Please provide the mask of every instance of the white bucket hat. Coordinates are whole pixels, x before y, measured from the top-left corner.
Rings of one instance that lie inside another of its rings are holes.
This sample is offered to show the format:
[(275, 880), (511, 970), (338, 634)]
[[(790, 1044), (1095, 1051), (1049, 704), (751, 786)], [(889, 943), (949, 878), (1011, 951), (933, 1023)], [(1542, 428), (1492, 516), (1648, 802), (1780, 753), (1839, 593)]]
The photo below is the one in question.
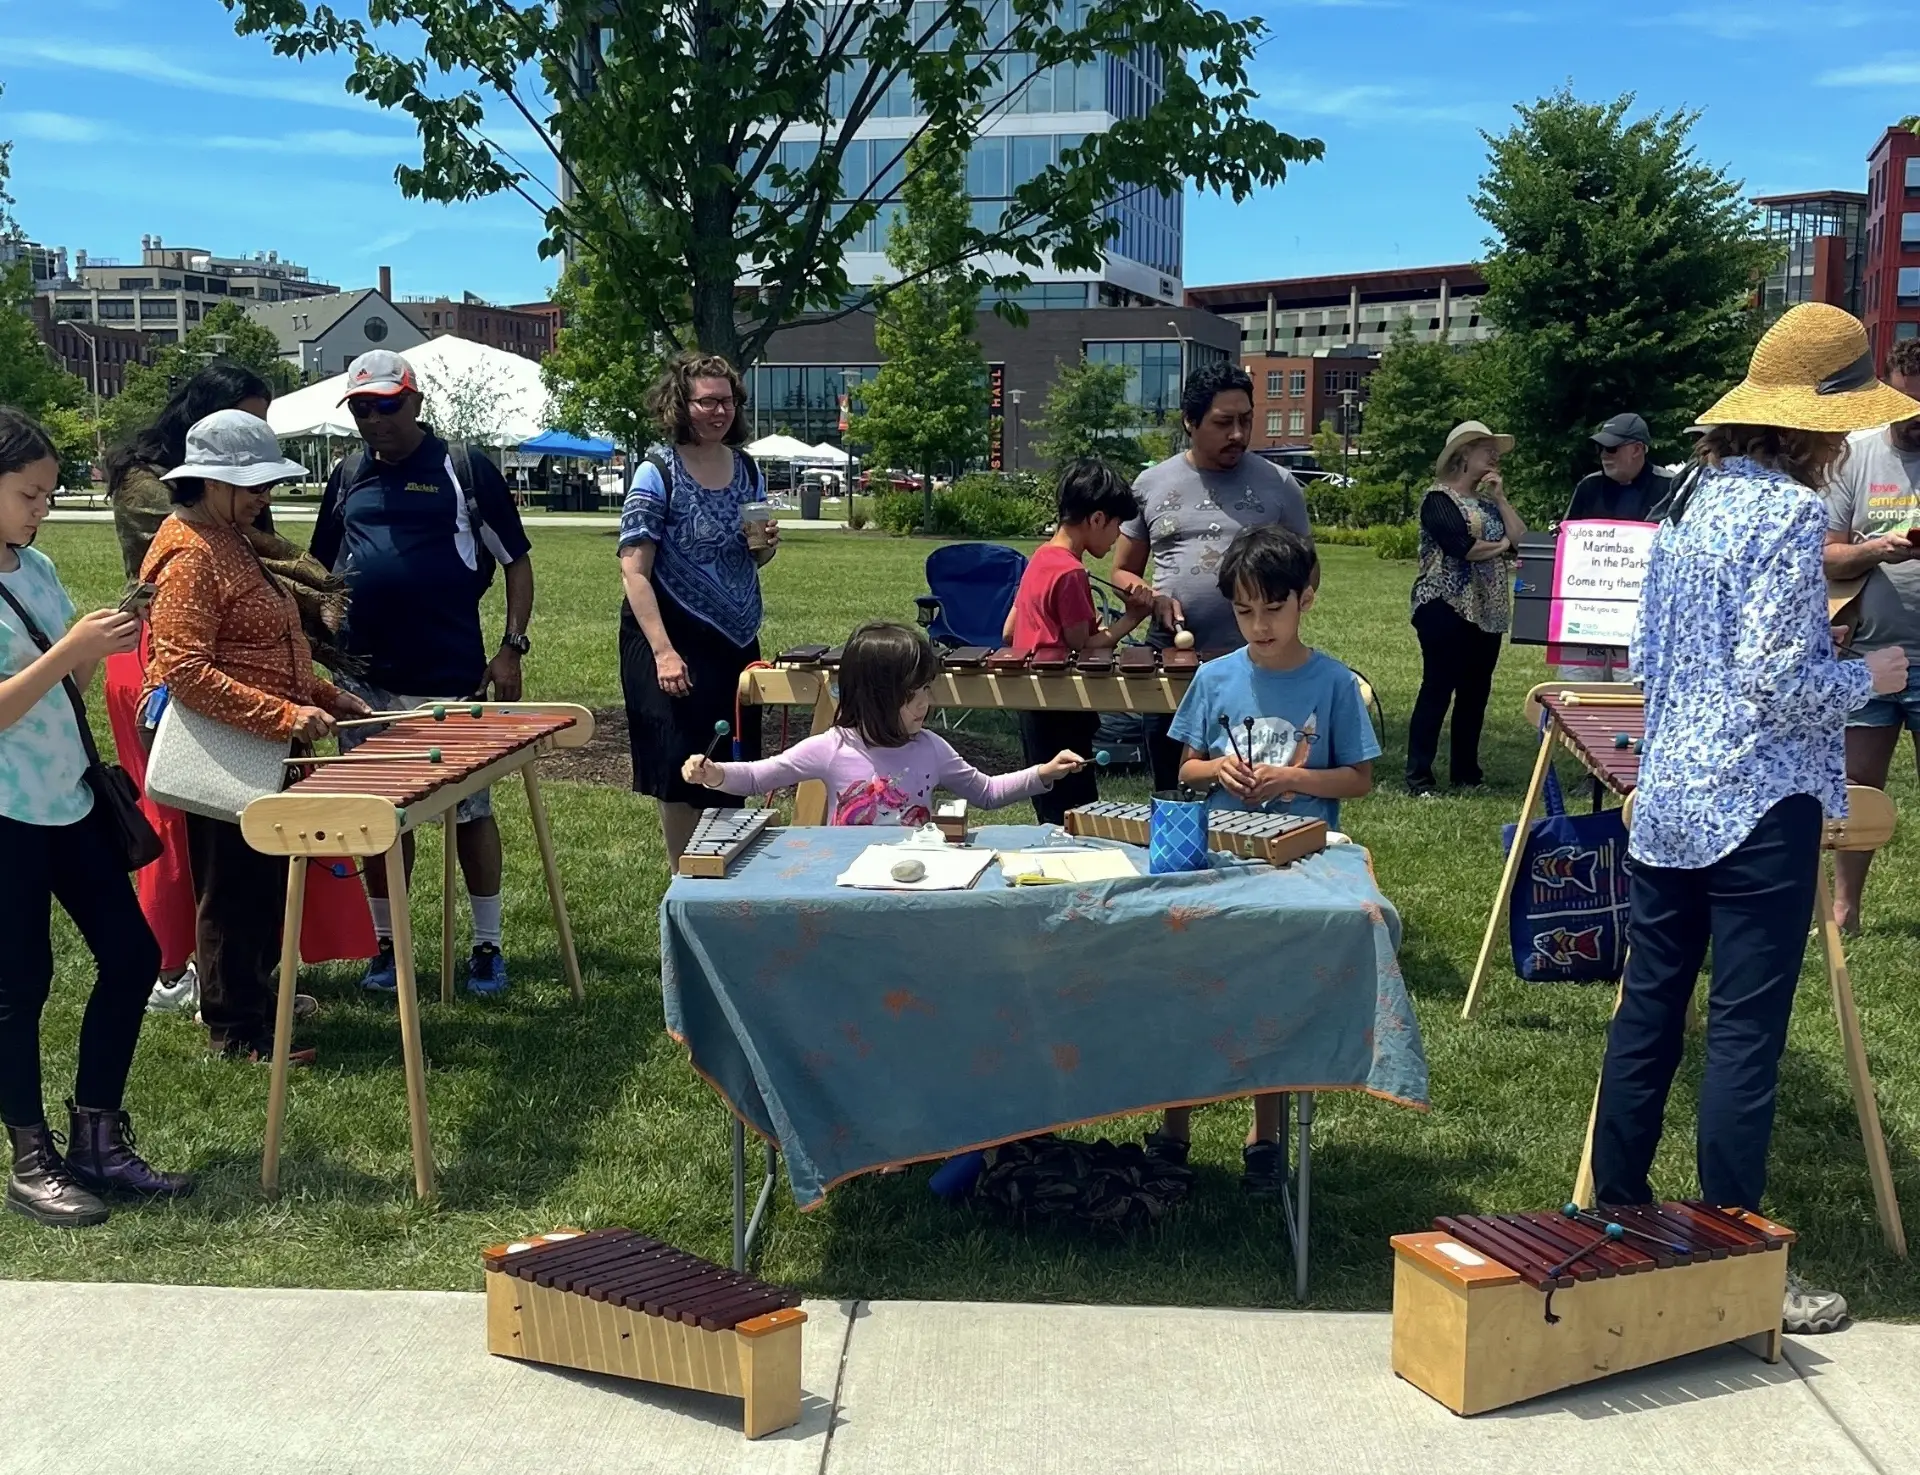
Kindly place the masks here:
[(265, 420), (236, 409), (217, 411), (195, 423), (186, 434), (184, 464), (164, 474), (163, 479), (203, 478), (249, 489), (291, 480), (306, 480), (310, 473), (302, 464), (282, 456), (277, 438)]

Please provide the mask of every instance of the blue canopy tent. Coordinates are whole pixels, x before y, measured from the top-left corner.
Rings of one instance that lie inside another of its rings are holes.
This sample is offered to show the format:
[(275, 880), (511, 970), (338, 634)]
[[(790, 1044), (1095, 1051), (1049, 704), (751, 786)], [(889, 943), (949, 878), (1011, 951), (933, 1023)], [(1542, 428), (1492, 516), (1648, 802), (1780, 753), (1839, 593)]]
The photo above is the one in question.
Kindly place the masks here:
[(610, 461), (616, 448), (611, 440), (581, 437), (559, 430), (550, 430), (521, 444), (517, 449), (526, 454), (571, 457), (603, 462)]

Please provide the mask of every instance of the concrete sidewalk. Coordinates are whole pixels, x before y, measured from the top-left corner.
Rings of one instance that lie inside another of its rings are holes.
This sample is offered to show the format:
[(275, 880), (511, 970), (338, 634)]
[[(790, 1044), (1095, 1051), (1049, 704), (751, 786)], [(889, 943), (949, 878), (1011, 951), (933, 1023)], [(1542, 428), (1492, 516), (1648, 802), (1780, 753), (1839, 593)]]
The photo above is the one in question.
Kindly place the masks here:
[(449, 1475), (706, 1475), (998, 1475), (1274, 1475), (1461, 1475), (1475, 1471), (1686, 1475), (1881, 1475), (1920, 1468), (1920, 1328), (1863, 1325), (1834, 1336), (1789, 1342), (1789, 1360), (1773, 1368), (1736, 1349), (1706, 1354), (1471, 1420), (1458, 1419), (1389, 1373), (1387, 1316), (917, 1303), (809, 1303), (804, 1362), (805, 1413), (798, 1427), (752, 1444), (741, 1438), (735, 1401), (489, 1358), (478, 1294), (230, 1290), (158, 1286), (3, 1283), (0, 1309), (9, 1348), (0, 1411), (0, 1473), (188, 1475), (445, 1472)]

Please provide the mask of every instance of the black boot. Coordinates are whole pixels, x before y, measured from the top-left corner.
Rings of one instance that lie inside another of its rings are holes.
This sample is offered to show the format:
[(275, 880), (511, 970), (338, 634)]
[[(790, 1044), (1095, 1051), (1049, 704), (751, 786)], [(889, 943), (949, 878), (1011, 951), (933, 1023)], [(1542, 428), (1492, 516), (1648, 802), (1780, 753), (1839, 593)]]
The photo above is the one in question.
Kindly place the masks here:
[(5, 1194), (7, 1208), (45, 1226), (75, 1228), (103, 1223), (110, 1215), (106, 1204), (73, 1179), (55, 1144), (51, 1129), (43, 1122), (30, 1127), (7, 1127), (12, 1147), (12, 1169)]
[(195, 1181), (187, 1175), (160, 1173), (137, 1154), (129, 1117), (124, 1111), (81, 1108), (68, 1101), (71, 1129), (67, 1167), (73, 1178), (98, 1195), (124, 1194), (148, 1197), (184, 1197), (194, 1192)]

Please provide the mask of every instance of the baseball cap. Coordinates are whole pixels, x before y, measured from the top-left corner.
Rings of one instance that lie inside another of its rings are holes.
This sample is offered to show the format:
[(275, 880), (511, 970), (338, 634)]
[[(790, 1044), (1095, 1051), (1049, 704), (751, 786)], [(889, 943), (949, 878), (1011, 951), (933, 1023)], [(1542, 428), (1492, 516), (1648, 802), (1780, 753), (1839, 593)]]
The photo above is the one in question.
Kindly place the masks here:
[(252, 488), (290, 480), (305, 480), (310, 475), (306, 467), (281, 455), (278, 439), (266, 421), (243, 411), (230, 409), (208, 415), (190, 427), (185, 439), (185, 463), (165, 473), (162, 479), (205, 478), (231, 485)]
[(419, 389), (412, 367), (402, 355), (392, 350), (376, 350), (365, 352), (352, 361), (347, 370), (347, 388), (339, 403), (358, 395), (390, 396)]
[(1628, 413), (1613, 416), (1590, 438), (1606, 449), (1616, 448), (1625, 443), (1637, 442), (1643, 445), (1650, 445), (1651, 439), (1649, 428), (1643, 418), (1636, 414)]

